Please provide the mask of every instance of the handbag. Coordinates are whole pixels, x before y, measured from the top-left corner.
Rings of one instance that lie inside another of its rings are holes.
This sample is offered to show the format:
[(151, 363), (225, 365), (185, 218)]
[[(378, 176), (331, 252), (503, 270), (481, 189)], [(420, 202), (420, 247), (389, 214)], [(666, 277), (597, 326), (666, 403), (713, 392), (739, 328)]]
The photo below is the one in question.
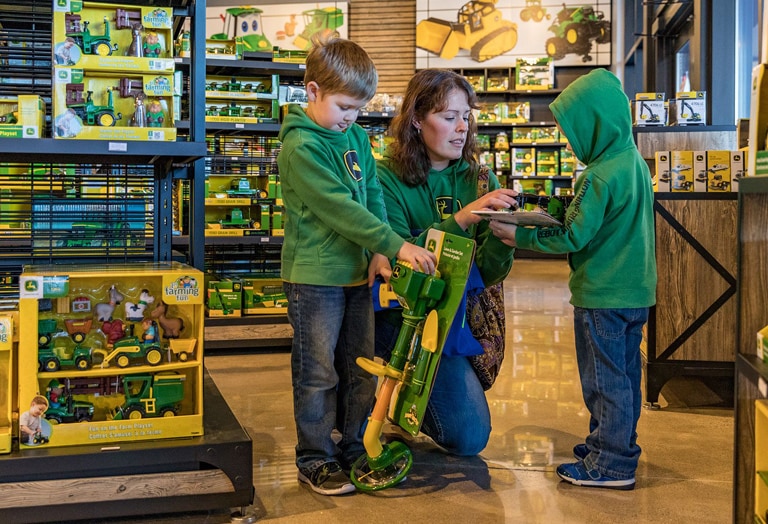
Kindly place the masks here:
[[(467, 302), (466, 317), (473, 337), (479, 342), (483, 349), (483, 353), (468, 357), (475, 372), (484, 390), (490, 389), (499, 373), (504, 358), (505, 348), (505, 313), (503, 283), (500, 282), (491, 286), (480, 288), (478, 292), (469, 289), (467, 293)], [(489, 192), (489, 171), (487, 166), (482, 166), (478, 176), (478, 198)], [(474, 265), (473, 271), (478, 271)]]

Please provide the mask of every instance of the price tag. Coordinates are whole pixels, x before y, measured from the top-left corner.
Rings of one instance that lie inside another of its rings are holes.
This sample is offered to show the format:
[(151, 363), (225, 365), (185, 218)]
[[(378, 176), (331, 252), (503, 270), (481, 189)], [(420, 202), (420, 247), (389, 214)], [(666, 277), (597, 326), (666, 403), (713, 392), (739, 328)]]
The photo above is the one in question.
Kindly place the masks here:
[(126, 142), (109, 142), (108, 145), (108, 150), (114, 152), (127, 152), (127, 147), (128, 147)]

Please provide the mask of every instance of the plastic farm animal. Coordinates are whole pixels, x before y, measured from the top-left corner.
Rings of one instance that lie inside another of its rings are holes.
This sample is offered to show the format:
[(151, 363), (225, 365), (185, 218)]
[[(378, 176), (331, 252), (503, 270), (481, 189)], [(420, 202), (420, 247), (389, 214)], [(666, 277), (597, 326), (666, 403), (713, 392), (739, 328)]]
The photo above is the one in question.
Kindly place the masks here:
[(106, 335), (108, 347), (112, 347), (116, 341), (126, 336), (126, 330), (123, 321), (119, 319), (104, 321), (100, 330)]
[(131, 321), (143, 321), (145, 311), (148, 305), (154, 302), (155, 298), (151, 295), (147, 289), (142, 289), (138, 303), (126, 302), (125, 305), (126, 320)]
[(95, 307), (95, 313), (98, 321), (107, 321), (112, 319), (112, 315), (117, 305), (119, 305), (125, 298), (116, 288), (114, 284), (110, 288), (108, 293), (109, 297), (109, 301), (105, 303), (98, 303)]
[(184, 328), (184, 324), (182, 318), (170, 317), (166, 316), (168, 305), (161, 300), (150, 314), (151, 318), (156, 319), (163, 332), (163, 339), (179, 338), (181, 332)]

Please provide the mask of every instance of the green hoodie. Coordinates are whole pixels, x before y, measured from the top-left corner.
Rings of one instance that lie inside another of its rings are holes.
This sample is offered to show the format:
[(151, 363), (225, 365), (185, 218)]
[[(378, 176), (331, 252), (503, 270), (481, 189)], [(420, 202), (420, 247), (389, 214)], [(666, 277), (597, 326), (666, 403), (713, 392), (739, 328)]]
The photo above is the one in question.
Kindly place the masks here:
[(392, 259), (405, 241), (388, 226), (379, 182), (368, 136), (360, 126), (355, 124), (343, 132), (325, 129), (314, 123), (299, 105), (291, 104), (278, 136), (283, 144), (277, 160), (286, 215), (284, 240), (281, 259), (281, 277), (292, 283), (335, 286), (355, 285), (366, 281), (370, 253), (380, 253)]
[[(390, 224), (396, 233), (413, 243), (424, 247), (427, 229), (432, 228), (477, 240), (475, 259), (486, 286), (502, 281), (511, 269), (514, 251), (492, 234), (485, 220), (465, 231), (458, 225), (452, 215), (466, 204), (477, 199), (477, 173), (468, 178), (469, 165), (463, 160), (453, 163), (441, 171), (430, 170), (426, 183), (412, 188), (402, 182), (392, 169), (391, 159), (385, 151), (385, 158), (377, 162), (379, 176), (384, 192), (384, 199)], [(489, 192), (499, 188), (499, 183), (495, 175), (489, 173)]]
[(574, 306), (586, 308), (639, 308), (654, 305), (657, 278), (655, 256), (655, 238), (652, 179), (647, 164), (638, 151), (633, 140), (629, 104), (617, 77), (604, 69), (596, 69), (573, 82), (550, 105), (551, 111), (570, 143), (575, 155), (586, 167), (575, 183), (575, 198), (567, 210), (564, 227), (542, 228), (517, 228), (516, 239), (518, 247), (548, 253), (567, 253), (571, 270), (569, 286), (572, 294), (571, 302)]

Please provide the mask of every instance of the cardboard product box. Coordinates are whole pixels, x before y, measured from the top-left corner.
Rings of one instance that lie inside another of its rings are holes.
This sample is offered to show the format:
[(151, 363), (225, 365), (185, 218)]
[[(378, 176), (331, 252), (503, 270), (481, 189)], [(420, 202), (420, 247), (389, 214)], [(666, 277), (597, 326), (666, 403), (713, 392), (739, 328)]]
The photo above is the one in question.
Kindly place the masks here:
[(511, 169), (510, 150), (504, 151), (495, 151), (495, 165), (498, 170), (507, 170)]
[(206, 114), (205, 118), (206, 122), (241, 123), (278, 123), (280, 116), (280, 107), (277, 99), (271, 100), (230, 100), (206, 98)]
[(705, 151), (694, 151), (693, 154), (694, 188), (694, 192), (706, 192), (708, 183), (706, 158), (707, 152)]
[(560, 162), (559, 171), (561, 176), (574, 176), (576, 169), (577, 161), (572, 151), (562, 147), (559, 151)]
[(517, 58), (515, 72), (515, 90), (548, 90), (554, 88), (554, 64), (551, 57), (536, 57), (534, 58)]
[(670, 113), (670, 125), (678, 125), (682, 126), (691, 125), (705, 125), (707, 120), (707, 115), (706, 92), (702, 91), (693, 91), (691, 92), (677, 92), (675, 100), (670, 102), (674, 108)]
[(745, 151), (741, 150), (731, 151), (730, 168), (731, 166), (731, 191), (738, 192), (740, 179), (744, 177), (745, 157)]
[(514, 148), (511, 150), (512, 168), (512, 174), (516, 176), (532, 176), (536, 174), (536, 150), (533, 148)]
[(757, 340), (756, 355), (764, 362), (768, 363), (768, 325), (757, 332)]
[(530, 102), (526, 101), (527, 102), (509, 102), (499, 103), (498, 107), (498, 111), (502, 123), (526, 123), (530, 121)]
[(206, 285), (207, 289), (206, 312), (209, 317), (221, 317), (225, 316), (238, 317), (242, 316), (242, 282), (238, 279), (225, 279), (209, 278)]
[(93, 71), (125, 73), (170, 74), (175, 70), (172, 35), (173, 23), (173, 9), (165, 7), (144, 7), (71, 0), (54, 0), (53, 5), (53, 19), (52, 40), (54, 64), (58, 67), (71, 67)]
[(653, 183), (654, 191), (659, 192), (671, 192), (671, 160), (669, 151), (657, 151), (655, 154), (655, 174), (653, 178)]
[(277, 74), (272, 75), (250, 76), (238, 76), (206, 75), (205, 93), (206, 99), (225, 99), (242, 101), (246, 100), (269, 99), (278, 99), (278, 93), (279, 83)]
[(6, 97), (0, 98), (0, 138), (42, 138), (45, 127), (45, 103), (42, 98), (36, 95), (19, 95), (14, 97)]
[(730, 164), (731, 158), (731, 151), (726, 151), (712, 150), (707, 152), (707, 187), (709, 192), (731, 192), (731, 168)]
[(123, 75), (113, 72), (94, 72), (81, 69), (55, 67), (54, 72), (53, 127), (54, 139), (88, 139), (122, 141), (175, 141), (177, 134), (174, 126), (173, 99), (174, 79), (172, 75)]
[(637, 93), (633, 102), (634, 125), (639, 126), (665, 126), (667, 121), (664, 102), (665, 98), (665, 93)]
[(271, 234), (274, 236), (284, 236), (284, 207), (281, 205), (272, 205), (271, 226)]
[(283, 287), (282, 279), (252, 278), (243, 278), (243, 313), (247, 315), (270, 314), (283, 314), (287, 313), (287, 299)]
[(511, 139), (511, 143), (516, 144), (531, 144), (535, 142), (535, 132), (536, 128), (528, 127), (514, 127), (512, 131)]
[(543, 127), (538, 127), (534, 128), (534, 143), (545, 143), (550, 144), (559, 142), (560, 136), (559, 132), (556, 126), (547, 126)]
[(20, 277), (19, 316), (25, 328), (19, 332), (19, 399), (20, 423), (30, 416), (27, 412), (33, 404), (45, 405), (45, 411), (39, 433), (29, 438), (19, 430), (20, 450), (86, 444), (106, 445), (123, 442), (199, 436), (203, 434), (203, 357), (204, 275), (198, 270), (180, 262), (96, 265), (76, 265), (26, 266)]
[(488, 70), (485, 88), (486, 92), (501, 92), (509, 90), (510, 85), (508, 72), (505, 68), (504, 70)]
[(671, 151), (670, 156), (672, 183), (672, 192), (694, 192), (693, 151)]
[(536, 155), (536, 176), (558, 176), (559, 172), (559, 150), (550, 150), (538, 149)]
[(15, 407), (14, 402), (15, 396), (14, 387), (16, 383), (14, 354), (15, 345), (18, 341), (18, 319), (15, 312), (1, 312), (0, 317), (0, 389), (0, 435), (0, 454), (10, 453), (12, 448), (13, 428), (13, 414)]
[(513, 181), (513, 189), (519, 192), (540, 195), (552, 195), (554, 190), (554, 185), (552, 179), (544, 179), (528, 178), (530, 179), (516, 180)]
[(473, 110), (477, 124), (488, 123), (501, 123), (501, 117), (498, 113), (498, 104), (494, 103), (480, 103), (478, 109)]
[(486, 90), (485, 74), (466, 74), (465, 77), (470, 84), (476, 92), (482, 92)]
[[(768, 174), (768, 153), (766, 153), (766, 137), (768, 133), (768, 100), (768, 64), (759, 64), (752, 69), (751, 96), (748, 143), (752, 153), (748, 157), (747, 169), (748, 177), (762, 174)], [(761, 166), (758, 170), (758, 161)]]

